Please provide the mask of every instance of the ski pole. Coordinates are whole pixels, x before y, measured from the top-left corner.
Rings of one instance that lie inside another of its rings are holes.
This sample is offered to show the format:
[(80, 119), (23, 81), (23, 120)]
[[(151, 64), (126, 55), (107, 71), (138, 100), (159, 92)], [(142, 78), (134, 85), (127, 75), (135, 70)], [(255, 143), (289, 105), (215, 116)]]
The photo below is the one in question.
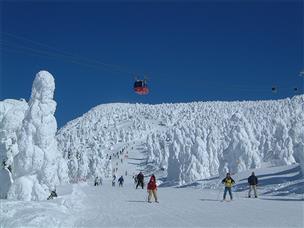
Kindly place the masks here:
[(239, 195), (236, 189), (235, 191), (236, 195), (238, 200), (239, 200)]
[(220, 182), (217, 187), (219, 191), (218, 190), (217, 200), (219, 200), (220, 192), (221, 194), (221, 189), (220, 184), (221, 186), (221, 182)]
[(218, 193), (217, 198), (217, 202), (219, 200), (220, 192), (221, 192), (221, 188), (220, 187)]
[[(235, 189), (235, 193), (236, 193), (237, 199), (239, 200), (240, 199), (238, 194), (237, 189), (235, 185), (233, 187)], [(238, 178), (236, 180), (237, 183), (239, 183), (239, 180), (238, 179), (240, 179)], [(238, 176), (237, 176), (238, 177)]]

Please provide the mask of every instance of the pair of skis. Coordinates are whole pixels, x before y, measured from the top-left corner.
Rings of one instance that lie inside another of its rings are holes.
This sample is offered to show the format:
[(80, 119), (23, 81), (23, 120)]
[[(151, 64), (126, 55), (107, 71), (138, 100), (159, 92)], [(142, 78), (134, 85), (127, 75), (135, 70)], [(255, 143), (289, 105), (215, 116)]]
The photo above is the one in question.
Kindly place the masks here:
[(230, 202), (234, 200), (232, 200), (222, 200), (219, 202)]

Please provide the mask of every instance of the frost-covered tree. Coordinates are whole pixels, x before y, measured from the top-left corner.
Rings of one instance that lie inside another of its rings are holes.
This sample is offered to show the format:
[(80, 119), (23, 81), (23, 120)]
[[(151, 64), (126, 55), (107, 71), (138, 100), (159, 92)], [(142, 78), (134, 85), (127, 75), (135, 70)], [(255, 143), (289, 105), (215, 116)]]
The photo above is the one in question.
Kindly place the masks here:
[(273, 161), (278, 165), (287, 165), (291, 164), (295, 162), (293, 155), (293, 147), (292, 140), (288, 132), (288, 127), (287, 127), (285, 122), (280, 118), (281, 119), (275, 119), (273, 123), (274, 126), (273, 131), (273, 144), (272, 149), (274, 157)]
[(295, 107), (295, 117), (293, 120), (289, 134), (292, 140), (294, 155), (295, 160), (301, 165), (302, 173), (303, 175), (304, 173), (304, 111), (303, 113), (304, 105), (304, 97), (303, 95), (301, 105), (303, 105), (299, 107)]
[(170, 147), (169, 149), (168, 168), (168, 180), (177, 182), (180, 184), (183, 182), (181, 177), (182, 169), (182, 164), (180, 160), (181, 158), (180, 153), (183, 153), (184, 141), (182, 136), (182, 132), (177, 128), (174, 132), (173, 142)]
[(218, 154), (220, 154), (220, 149), (218, 145), (220, 145), (219, 135), (219, 131), (215, 128), (214, 127), (210, 127), (209, 130), (209, 132), (206, 139), (207, 140), (206, 144), (206, 148), (208, 152), (209, 158), (209, 167), (210, 175), (213, 176), (217, 175), (218, 174), (219, 162), (219, 158)]
[(24, 99), (17, 100), (8, 99), (0, 102), (0, 184), (0, 198), (6, 198), (10, 187), (13, 182), (12, 175), (15, 172), (14, 167), (13, 159), (19, 152), (17, 140), (17, 134), (21, 127), (22, 121), (24, 118), (25, 111), (28, 109), (28, 105)]
[(26, 112), (18, 137), (19, 152), (14, 159), (14, 182), (7, 196), (11, 199), (28, 200), (41, 200), (46, 199), (49, 195), (51, 190), (62, 181), (67, 181), (67, 169), (66, 164), (63, 160), (62, 155), (57, 147), (57, 143), (55, 136), (57, 129), (57, 124), (54, 115), (56, 107), (56, 103), (53, 98), (55, 87), (54, 79), (52, 75), (46, 71), (40, 71), (36, 76), (34, 81), (28, 110)]
[(223, 152), (222, 163), (220, 167), (219, 173), (223, 175), (227, 170), (227, 165), (230, 172), (235, 173), (246, 170), (250, 168), (258, 168), (261, 164), (261, 158), (259, 154), (257, 149), (258, 147), (258, 143), (254, 136), (252, 132), (252, 128), (246, 118), (239, 112), (235, 112), (232, 116), (230, 120), (230, 131), (228, 135), (229, 139), (228, 138), (229, 143), (227, 148)]

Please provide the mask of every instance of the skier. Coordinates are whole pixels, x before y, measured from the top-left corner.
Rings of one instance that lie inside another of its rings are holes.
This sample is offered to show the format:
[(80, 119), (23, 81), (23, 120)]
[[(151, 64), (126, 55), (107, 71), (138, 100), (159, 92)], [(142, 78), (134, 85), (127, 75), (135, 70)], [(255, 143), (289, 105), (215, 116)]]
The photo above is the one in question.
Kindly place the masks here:
[(94, 186), (102, 185), (102, 182), (101, 177), (100, 179), (97, 175), (94, 182)]
[(112, 186), (115, 187), (115, 185), (116, 175), (114, 173), (112, 181)]
[(157, 196), (157, 190), (156, 179), (154, 174), (152, 174), (150, 178), (150, 180), (147, 186), (148, 196), (148, 202), (151, 203), (151, 198), (153, 194), (156, 203), (158, 203)]
[(223, 196), (223, 200), (225, 200), (227, 191), (229, 192), (230, 197), (231, 201), (233, 198), (231, 190), (232, 186), (235, 182), (231, 177), (229, 172), (228, 174), (227, 172), (226, 176), (227, 177), (223, 179), (222, 182), (223, 183), (225, 184), (224, 194)]
[(119, 184), (119, 187), (123, 187), (123, 184), (124, 180), (122, 175), (118, 180)]
[(250, 185), (249, 188), (248, 196), (249, 198), (251, 197), (251, 193), (252, 189), (253, 189), (255, 197), (256, 199), (257, 197), (257, 193), (256, 186), (258, 183), (258, 178), (256, 177), (254, 172), (252, 172), (251, 176), (248, 177), (248, 184)]
[(52, 199), (56, 197), (57, 197), (56, 189), (54, 189), (53, 191), (52, 189), (50, 196), (46, 199), (48, 200)]
[(144, 187), (144, 176), (142, 172), (140, 172), (137, 176), (137, 181), (136, 190), (140, 184), (143, 190)]

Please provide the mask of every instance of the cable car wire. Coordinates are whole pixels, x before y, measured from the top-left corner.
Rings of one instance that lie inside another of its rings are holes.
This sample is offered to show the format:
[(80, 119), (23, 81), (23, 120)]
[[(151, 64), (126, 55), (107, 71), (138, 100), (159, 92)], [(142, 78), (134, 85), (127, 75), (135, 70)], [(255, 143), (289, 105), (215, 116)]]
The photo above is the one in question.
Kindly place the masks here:
[[(119, 72), (133, 75), (137, 79), (138, 73), (133, 72), (129, 70), (124, 67), (118, 65), (105, 63), (98, 60), (77, 55), (59, 49), (43, 43), (19, 36), (11, 33), (4, 32), (0, 32), (0, 33), (8, 38), (14, 38), (15, 40), (6, 40), (5, 37), (0, 37), (0, 49), (4, 51), (21, 53), (32, 54), (36, 56), (42, 56), (50, 58), (61, 59), (68, 62), (82, 66), (95, 69), (101, 69), (110, 72)], [(269, 86), (254, 85), (254, 87), (246, 85), (224, 85), (222, 86), (217, 83), (213, 85), (210, 82), (203, 85), (208, 87), (212, 86), (217, 87), (221, 87), (227, 89), (238, 90), (246, 92), (255, 92), (270, 91)], [(293, 86), (271, 86), (271, 92), (276, 93), (280, 90), (291, 90), (291, 87), (295, 93), (299, 92), (300, 88)], [(304, 70), (299, 74), (304, 76)], [(144, 76), (144, 80), (148, 80), (146, 76)], [(25, 44), (23, 43), (31, 43), (32, 45)]]
[(52, 53), (46, 51), (42, 51), (37, 49), (32, 48), (18, 45), (13, 45), (8, 43), (4, 43), (1, 39), (0, 41), (0, 48), (4, 51), (19, 53), (23, 53), (30, 54), (37, 56), (41, 56), (46, 57), (53, 59), (57, 59), (59, 58), (67, 62), (68, 62), (82, 66), (83, 66), (94, 69), (102, 69), (109, 72), (113, 72), (113, 70), (110, 70), (106, 68), (100, 66), (96, 64), (81, 62), (79, 60), (71, 58), (68, 58), (64, 56)]
[[(46, 48), (51, 49), (56, 52), (56, 56), (58, 53), (59, 57), (64, 57), (68, 59), (73, 59), (73, 63), (76, 59), (79, 62), (86, 62), (90, 64), (91, 65), (96, 65), (100, 66), (116, 71), (129, 74), (134, 74), (134, 72), (129, 70), (124, 67), (117, 65), (105, 63), (98, 60), (93, 59), (73, 54), (66, 51), (63, 51), (55, 47), (36, 41), (26, 38), (18, 36), (17, 35), (5, 32), (0, 32), (4, 35), (20, 40), (27, 42)], [(31, 51), (36, 51), (40, 52), (42, 51), (35, 48), (31, 48), (33, 50)], [(42, 52), (44, 52), (44, 54), (49, 54), (50, 52), (51, 51), (47, 50)], [(20, 48), (30, 48), (28, 47), (24, 46)], [(5, 41), (3, 38), (0, 39)]]

